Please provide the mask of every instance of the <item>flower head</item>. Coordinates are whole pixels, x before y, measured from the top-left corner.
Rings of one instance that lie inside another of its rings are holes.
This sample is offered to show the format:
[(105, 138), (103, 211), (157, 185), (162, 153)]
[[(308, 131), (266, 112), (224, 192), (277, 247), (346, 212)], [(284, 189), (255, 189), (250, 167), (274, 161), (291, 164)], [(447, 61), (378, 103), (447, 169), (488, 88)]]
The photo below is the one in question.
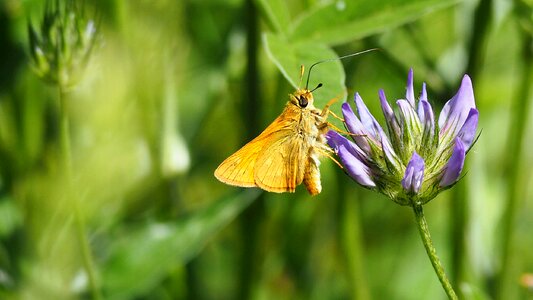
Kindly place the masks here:
[(406, 97), (396, 101), (397, 109), (395, 113), (387, 101), (383, 90), (379, 90), (379, 99), (386, 123), (386, 132), (369, 111), (359, 94), (355, 95), (356, 114), (348, 103), (341, 105), (346, 127), (351, 134), (351, 140), (332, 130), (327, 133), (328, 144), (335, 150), (348, 174), (359, 184), (387, 195), (396, 202), (403, 205), (422, 204), (434, 198), (439, 192), (452, 186), (459, 179), (467, 153), (475, 139), (479, 114), (476, 108), (471, 80), (468, 75), (464, 76), (459, 89), (455, 96), (445, 104), (437, 120), (434, 115), (432, 107), (427, 98), (426, 86), (423, 84), (419, 99), (415, 99), (413, 85), (413, 73), (411, 69), (408, 75)]
[(96, 33), (96, 27), (94, 21), (85, 19), (82, 7), (74, 1), (60, 1), (46, 0), (46, 9), (38, 28), (28, 23), (29, 42), (32, 65), (34, 70), (38, 76), (51, 83), (59, 85), (63, 87), (69, 87), (75, 84), (79, 80), (82, 73), (88, 60), (95, 41)]

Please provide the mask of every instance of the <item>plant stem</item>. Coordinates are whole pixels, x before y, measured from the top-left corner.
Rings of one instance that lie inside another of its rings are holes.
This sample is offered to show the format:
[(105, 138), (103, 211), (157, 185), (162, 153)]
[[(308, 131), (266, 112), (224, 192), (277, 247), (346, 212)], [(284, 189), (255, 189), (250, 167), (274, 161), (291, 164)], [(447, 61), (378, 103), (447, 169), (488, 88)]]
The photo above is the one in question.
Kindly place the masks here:
[[(468, 249), (466, 234), (469, 230), (467, 225), (470, 217), (469, 211), (468, 202), (464, 201), (467, 197), (467, 185), (464, 180), (459, 182), (454, 186), (453, 195), (450, 200), (449, 222), (450, 226), (451, 261), (449, 271), (451, 280), (455, 283), (462, 282), (467, 280), (471, 281), (471, 279), (467, 279), (467, 271), (471, 265), (466, 255), (464, 255)], [(458, 291), (460, 296), (462, 291)]]
[(429, 258), (438, 277), (449, 299), (453, 299), (454, 300), (458, 299), (456, 294), (451, 285), (446, 275), (443, 267), (438, 257), (430, 235), (426, 220), (424, 216), (423, 209), (422, 205), (413, 204), (413, 208), (414, 212), (421, 238)]
[[(247, 59), (244, 96), (245, 101), (241, 102), (243, 106), (241, 107), (247, 129), (246, 134), (246, 140), (252, 140), (260, 131), (259, 109), (261, 98), (261, 94), (259, 84), (259, 64), (258, 60), (259, 30), (259, 18), (255, 0), (245, 0), (244, 4), (246, 32), (246, 55)], [(240, 221), (243, 246), (241, 261), (239, 284), (240, 288), (237, 297), (239, 299), (249, 299), (253, 298), (254, 286), (256, 284), (258, 271), (257, 266), (261, 260), (261, 253), (259, 248), (261, 223), (264, 217), (263, 196), (264, 198), (264, 192), (241, 214)]]
[(87, 274), (91, 292), (94, 299), (101, 299), (101, 298), (96, 280), (96, 273), (94, 268), (94, 264), (90, 248), (88, 239), (85, 233), (86, 232), (84, 220), (79, 207), (79, 198), (77, 193), (73, 187), (73, 175), (71, 149), (70, 134), (70, 128), (67, 103), (64, 90), (59, 84), (58, 93), (60, 109), (60, 128), (61, 148), (67, 181), (67, 195), (73, 198), (71, 202), (75, 220), (76, 233), (82, 254), (82, 259), (85, 270)]
[(72, 162), (70, 144), (70, 137), (69, 133), (70, 129), (68, 114), (68, 111), (64, 89), (59, 85), (58, 92), (59, 101), (60, 109), (60, 120), (61, 148), (64, 166), (67, 176), (70, 185), (72, 179)]
[(518, 276), (516, 268), (520, 263), (520, 256), (515, 256), (514, 252), (519, 242), (516, 236), (517, 226), (516, 221), (522, 207), (523, 201), (521, 181), (523, 158), (523, 145), (527, 135), (528, 113), (530, 110), (530, 100), (531, 83), (533, 79), (533, 53), (531, 46), (533, 43), (533, 38), (525, 29), (522, 33), (522, 67), (519, 85), (517, 88), (512, 110), (511, 126), (509, 127), (509, 131), (507, 144), (510, 150), (508, 164), (506, 170), (506, 178), (508, 178), (508, 187), (501, 227), (502, 252), (501, 259), (501, 269), (496, 280), (498, 282), (497, 299), (508, 299), (514, 297), (517, 292), (517, 286), (515, 281)]
[[(338, 189), (339, 193), (338, 199), (340, 199), (339, 208), (341, 223), (340, 235), (342, 248), (344, 252), (345, 261), (352, 292), (352, 299), (363, 300), (371, 298), (370, 290), (365, 277), (365, 260), (363, 242), (362, 244), (363, 236), (361, 227), (360, 210), (359, 203), (353, 198), (353, 190), (349, 194), (351, 199), (347, 199), (347, 187), (345, 180), (338, 180), (340, 184)], [(339, 179), (340, 175), (337, 175)], [(335, 173), (339, 174), (340, 172)]]

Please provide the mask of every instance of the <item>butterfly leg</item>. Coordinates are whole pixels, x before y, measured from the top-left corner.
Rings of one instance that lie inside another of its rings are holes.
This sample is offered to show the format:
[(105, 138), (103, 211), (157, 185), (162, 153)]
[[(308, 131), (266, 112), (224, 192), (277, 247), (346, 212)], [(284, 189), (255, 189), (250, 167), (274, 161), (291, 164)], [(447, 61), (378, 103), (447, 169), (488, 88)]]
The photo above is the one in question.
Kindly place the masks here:
[(332, 116), (337, 119), (341, 121), (341, 122), (345, 122), (346, 121), (342, 118), (338, 116), (332, 111), (330, 109), (329, 114), (330, 112)]
[(323, 123), (329, 128), (331, 128), (339, 133), (352, 136), (366, 136), (366, 134), (358, 134), (346, 131), (341, 129), (337, 127), (331, 123), (329, 122)]
[(343, 96), (345, 92), (344, 92), (339, 95), (328, 101), (328, 102), (324, 107), (322, 110), (321, 115), (321, 116), (325, 118), (323, 119), (327, 118), (328, 113), (330, 112), (329, 107), (336, 102)]
[(344, 169), (342, 165), (330, 154), (335, 152), (334, 151), (328, 148), (324, 149), (317, 149), (321, 154), (327, 157), (333, 161), (335, 163), (342, 169)]

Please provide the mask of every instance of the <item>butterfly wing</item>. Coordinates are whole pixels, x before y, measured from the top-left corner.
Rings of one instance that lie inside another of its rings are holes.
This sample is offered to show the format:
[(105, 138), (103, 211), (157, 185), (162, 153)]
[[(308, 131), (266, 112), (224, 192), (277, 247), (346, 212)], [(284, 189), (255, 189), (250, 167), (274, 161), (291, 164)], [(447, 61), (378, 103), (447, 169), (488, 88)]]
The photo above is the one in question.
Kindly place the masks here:
[(226, 184), (243, 187), (254, 187), (256, 186), (254, 178), (254, 167), (257, 155), (263, 147), (265, 139), (258, 139), (258, 137), (244, 146), (239, 150), (222, 162), (218, 168), (216, 169), (214, 174), (217, 179)]
[(292, 128), (294, 121), (287, 113), (288, 109), (285, 109), (283, 113), (277, 118), (258, 136), (222, 162), (216, 170), (214, 174), (217, 179), (226, 184), (243, 187), (253, 187), (257, 186), (254, 175), (255, 166), (258, 155), (263, 149), (276, 143), (277, 139), (283, 136), (283, 132), (286, 132)]
[(302, 182), (304, 175), (304, 163), (306, 159), (307, 148), (302, 137), (297, 132), (289, 130), (285, 130), (276, 133), (272, 143), (265, 145), (257, 157), (254, 169), (254, 177), (256, 185), (263, 189), (272, 192), (294, 192), (296, 187)]

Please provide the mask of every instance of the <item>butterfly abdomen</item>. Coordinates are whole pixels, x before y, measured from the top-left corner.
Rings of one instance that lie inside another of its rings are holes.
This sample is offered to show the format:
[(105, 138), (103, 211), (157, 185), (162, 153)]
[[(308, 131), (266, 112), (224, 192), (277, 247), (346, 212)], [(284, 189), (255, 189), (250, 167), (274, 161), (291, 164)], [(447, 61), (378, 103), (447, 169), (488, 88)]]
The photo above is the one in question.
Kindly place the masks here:
[(303, 182), (306, 188), (311, 195), (316, 195), (320, 193), (322, 188), (321, 185), (319, 166), (320, 164), (317, 153), (312, 150), (308, 158), (308, 162), (305, 169)]

